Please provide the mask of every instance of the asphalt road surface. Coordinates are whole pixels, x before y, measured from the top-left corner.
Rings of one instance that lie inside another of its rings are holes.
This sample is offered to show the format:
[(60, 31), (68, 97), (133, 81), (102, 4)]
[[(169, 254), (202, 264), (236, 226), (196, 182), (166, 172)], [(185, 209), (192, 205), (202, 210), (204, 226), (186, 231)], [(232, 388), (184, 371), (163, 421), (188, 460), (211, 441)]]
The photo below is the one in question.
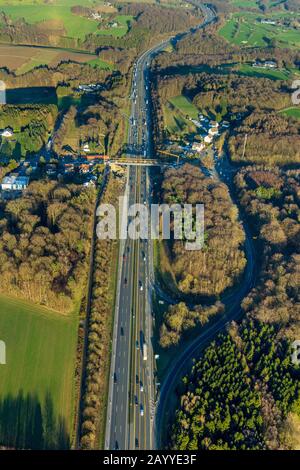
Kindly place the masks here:
[[(153, 352), (151, 343), (152, 329), (150, 281), (153, 277), (152, 246), (150, 240), (140, 238), (133, 240), (129, 237), (120, 242), (119, 264), (111, 363), (105, 443), (105, 449), (153, 449), (155, 445), (154, 440), (154, 420), (155, 406), (154, 402), (155, 388), (153, 369)], [(127, 151), (130, 156), (148, 158), (152, 157), (152, 143), (150, 110), (149, 106), (150, 100), (148, 69), (152, 57), (166, 47), (170, 41), (176, 41), (180, 36), (176, 36), (167, 41), (163, 42), (142, 54), (138, 59), (134, 67), (131, 96), (132, 106), (129, 129)], [(127, 181), (123, 211), (134, 203), (139, 203), (148, 207), (150, 203), (150, 185), (147, 167), (129, 167)], [(206, 19), (198, 28), (194, 28), (193, 32), (214, 20), (214, 15), (211, 10), (204, 8)]]

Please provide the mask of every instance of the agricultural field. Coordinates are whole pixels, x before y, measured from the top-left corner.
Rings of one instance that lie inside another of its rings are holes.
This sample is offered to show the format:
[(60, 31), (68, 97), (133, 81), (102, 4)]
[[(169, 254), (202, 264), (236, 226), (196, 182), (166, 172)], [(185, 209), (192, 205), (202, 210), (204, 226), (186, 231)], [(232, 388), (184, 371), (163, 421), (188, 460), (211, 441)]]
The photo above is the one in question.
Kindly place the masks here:
[(74, 377), (77, 337), (77, 322), (75, 313), (68, 316), (65, 316), (20, 300), (13, 299), (0, 295), (0, 338), (6, 343), (6, 365), (1, 365), (0, 388), (0, 406), (2, 413), (5, 406), (3, 400), (7, 400), (7, 406), (11, 403), (15, 403), (22, 399), (17, 395), (22, 392), (23, 397), (28, 397), (41, 407), (43, 417), (46, 402), (53, 407), (53, 419), (57, 420), (60, 416), (64, 421), (68, 435), (72, 430), (74, 402)]
[[(0, 11), (2, 11), (14, 20), (22, 18), (29, 24), (35, 24), (45, 29), (60, 31), (59, 35), (83, 40), (89, 34), (112, 35), (116, 37), (121, 37), (127, 33), (129, 27), (128, 22), (133, 18), (125, 15), (119, 15), (110, 20), (110, 15), (116, 12), (115, 8), (101, 4), (96, 6), (96, 11), (103, 14), (103, 28), (99, 29), (99, 20), (73, 14), (71, 10), (72, 6), (80, 4), (80, 2), (71, 0), (65, 0), (57, 1), (51, 4), (46, 4), (39, 1), (38, 3), (28, 2), (7, 2), (2, 0), (0, 3)], [(95, 8), (93, 2), (85, 2), (83, 6)], [(118, 26), (114, 27), (109, 25), (110, 22), (117, 22)], [(111, 8), (111, 12), (106, 9)]]
[(99, 59), (96, 54), (92, 54), (80, 52), (75, 52), (63, 50), (58, 48), (44, 47), (43, 48), (26, 46), (0, 45), (0, 67), (6, 67), (17, 75), (23, 74), (41, 65), (47, 65), (50, 67), (56, 67), (60, 62), (67, 61), (72, 61), (82, 63), (89, 63), (93, 66), (96, 66), (105, 69), (110, 69), (111, 65)]
[[(286, 47), (299, 48), (300, 44), (300, 30), (282, 25), (282, 19), (287, 18), (292, 19), (291, 13), (280, 13), (264, 16), (265, 17), (259, 16), (254, 13), (247, 12), (242, 14), (240, 13), (233, 14), (223, 27), (220, 28), (219, 33), (225, 39), (233, 44), (241, 46), (249, 46), (264, 47), (269, 45), (271, 41), (275, 41), (281, 47)], [(262, 18), (270, 18), (278, 23), (274, 25), (270, 24), (265, 24), (260, 22)]]

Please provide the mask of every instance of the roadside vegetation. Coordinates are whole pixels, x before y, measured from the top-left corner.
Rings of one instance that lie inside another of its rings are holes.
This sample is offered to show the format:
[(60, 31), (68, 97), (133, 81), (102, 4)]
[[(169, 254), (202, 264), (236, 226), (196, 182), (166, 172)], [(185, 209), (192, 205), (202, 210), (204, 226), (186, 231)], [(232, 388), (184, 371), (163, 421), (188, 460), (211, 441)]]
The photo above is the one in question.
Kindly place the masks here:
[[(108, 394), (108, 386), (111, 345), (111, 338), (113, 323), (114, 288), (113, 290), (117, 256), (117, 241), (109, 239), (105, 240), (97, 240), (95, 247), (95, 263), (93, 269), (93, 284), (90, 315), (88, 325), (87, 363), (84, 372), (84, 393), (81, 411), (80, 447), (84, 449), (92, 449), (103, 448), (104, 430), (106, 419), (106, 402)], [(123, 180), (111, 174), (101, 202), (118, 207), (118, 197), (122, 193), (124, 184)]]

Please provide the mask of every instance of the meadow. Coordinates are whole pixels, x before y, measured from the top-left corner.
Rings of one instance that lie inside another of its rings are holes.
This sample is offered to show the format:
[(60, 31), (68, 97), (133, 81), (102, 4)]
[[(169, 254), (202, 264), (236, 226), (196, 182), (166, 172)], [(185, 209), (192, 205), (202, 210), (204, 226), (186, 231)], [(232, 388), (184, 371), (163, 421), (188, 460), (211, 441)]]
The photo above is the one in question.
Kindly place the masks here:
[(76, 315), (65, 316), (38, 306), (23, 301), (10, 298), (0, 295), (0, 339), (6, 343), (6, 365), (0, 365), (1, 370), (0, 381), (0, 406), (3, 400), (18, 400), (18, 394), (22, 391), (23, 396), (34, 397), (43, 410), (45, 406), (45, 400), (51, 401), (53, 408), (53, 417), (56, 419), (60, 418), (65, 421), (67, 432), (71, 434), (72, 428), (74, 405), (74, 377), (77, 337), (77, 324)]
[[(234, 6), (238, 8), (244, 9), (259, 10), (260, 3), (259, 0), (230, 0), (230, 3)], [(265, 0), (264, 3), (267, 8), (271, 7), (272, 6), (273, 7), (283, 2), (281, 1), (283, 0)]]
[(298, 119), (300, 119), (300, 107), (292, 107), (281, 111), (281, 114)]
[[(122, 37), (128, 32), (128, 22), (133, 18), (125, 15), (116, 16), (113, 21), (119, 22), (119, 27), (107, 27), (98, 30), (99, 21), (81, 16), (73, 14), (71, 10), (72, 6), (80, 4), (80, 1), (74, 2), (71, 0), (63, 0), (50, 4), (27, 2), (18, 3), (12, 2), (7, 3), (3, 1), (0, 2), (0, 10), (15, 20), (23, 17), (28, 24), (40, 24), (43, 28), (47, 28), (47, 22), (50, 29), (54, 26), (58, 29), (65, 29), (65, 36), (82, 40), (89, 34), (112, 35), (116, 37)], [(89, 2), (84, 4), (87, 6)]]
[(188, 116), (193, 119), (197, 119), (199, 111), (195, 105), (186, 97), (182, 95), (178, 95), (168, 100), (173, 106), (181, 111), (184, 116)]
[(262, 68), (252, 67), (252, 65), (247, 64), (243, 64), (238, 67), (237, 71), (242, 75), (255, 77), (260, 78), (267, 78), (275, 80), (286, 80), (290, 79), (293, 75), (293, 71), (292, 71), (285, 69), (280, 70), (274, 69), (266, 69)]
[[(275, 40), (280, 47), (300, 47), (300, 31), (277, 24), (277, 25), (264, 24), (259, 21), (262, 17), (250, 12), (244, 12), (243, 14), (239, 13), (233, 14), (229, 20), (220, 29), (218, 34), (233, 44), (241, 46), (249, 46), (264, 47), (269, 45), (270, 41)], [(275, 14), (269, 15), (263, 18), (269, 18), (280, 22), (280, 20), (291, 15), (290, 13), (279, 13)]]

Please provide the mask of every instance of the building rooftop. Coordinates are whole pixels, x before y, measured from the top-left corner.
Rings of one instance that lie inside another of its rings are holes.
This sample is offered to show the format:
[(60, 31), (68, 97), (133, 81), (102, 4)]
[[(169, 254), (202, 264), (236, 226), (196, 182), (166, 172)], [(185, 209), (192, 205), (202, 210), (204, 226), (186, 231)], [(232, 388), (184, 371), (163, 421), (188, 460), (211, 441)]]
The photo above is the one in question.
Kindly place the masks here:
[(14, 185), (12, 184), (28, 185), (29, 181), (29, 177), (25, 176), (20, 176), (16, 174), (14, 175), (5, 176), (2, 181), (2, 184), (8, 184)]

